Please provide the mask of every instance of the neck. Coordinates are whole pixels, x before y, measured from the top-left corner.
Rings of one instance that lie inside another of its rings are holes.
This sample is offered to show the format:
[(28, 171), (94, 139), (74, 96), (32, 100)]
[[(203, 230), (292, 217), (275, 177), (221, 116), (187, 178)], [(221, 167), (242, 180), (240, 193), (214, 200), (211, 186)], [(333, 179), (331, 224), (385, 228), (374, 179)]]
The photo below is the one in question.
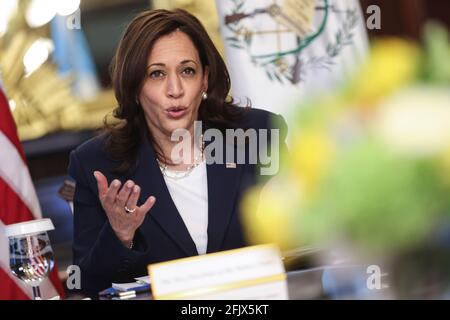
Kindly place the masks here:
[[(195, 163), (198, 159), (198, 151), (201, 145), (195, 143), (194, 129), (193, 127), (189, 129), (190, 136), (187, 140), (183, 137), (178, 141), (171, 141), (171, 135), (162, 133), (156, 134), (152, 132), (155, 142), (158, 146), (161, 153), (162, 153), (162, 157), (158, 160), (172, 169), (179, 170), (183, 170)], [(172, 157), (173, 152), (175, 157), (179, 157), (179, 159)]]

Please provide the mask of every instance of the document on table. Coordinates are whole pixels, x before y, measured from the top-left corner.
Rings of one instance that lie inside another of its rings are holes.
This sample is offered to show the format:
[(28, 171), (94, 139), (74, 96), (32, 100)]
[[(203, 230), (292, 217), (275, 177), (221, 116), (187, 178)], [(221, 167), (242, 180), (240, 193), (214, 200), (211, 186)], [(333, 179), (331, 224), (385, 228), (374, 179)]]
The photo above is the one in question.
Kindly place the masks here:
[(286, 275), (279, 249), (274, 245), (260, 245), (255, 246), (192, 257), (154, 264), (148, 266), (150, 276), (152, 283), (152, 291), (154, 299), (288, 299)]

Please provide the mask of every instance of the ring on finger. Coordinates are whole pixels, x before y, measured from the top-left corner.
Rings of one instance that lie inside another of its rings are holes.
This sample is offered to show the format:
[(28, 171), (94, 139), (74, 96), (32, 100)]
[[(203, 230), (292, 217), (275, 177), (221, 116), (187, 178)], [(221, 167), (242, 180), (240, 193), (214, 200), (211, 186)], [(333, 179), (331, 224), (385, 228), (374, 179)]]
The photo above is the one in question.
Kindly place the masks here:
[(130, 214), (135, 212), (136, 208), (136, 207), (133, 209), (129, 209), (126, 205), (124, 208), (126, 212)]

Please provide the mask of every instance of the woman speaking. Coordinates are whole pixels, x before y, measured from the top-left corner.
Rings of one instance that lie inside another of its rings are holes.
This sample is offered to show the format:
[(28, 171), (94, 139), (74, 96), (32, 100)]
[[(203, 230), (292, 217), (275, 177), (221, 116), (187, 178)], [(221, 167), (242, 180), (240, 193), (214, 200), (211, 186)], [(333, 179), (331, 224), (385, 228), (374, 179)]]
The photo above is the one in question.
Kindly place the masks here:
[[(241, 146), (234, 140), (227, 144), (224, 139), (206, 140), (207, 130), (222, 133), (232, 129), (264, 131), (276, 129), (272, 123), (280, 123), (284, 130), (284, 120), (266, 111), (235, 105), (229, 94), (230, 78), (224, 62), (201, 23), (193, 16), (185, 11), (152, 10), (139, 13), (127, 27), (118, 46), (111, 68), (113, 86), (118, 105), (114, 112), (115, 122), (105, 121), (104, 133), (81, 145), (70, 154), (69, 174), (77, 181), (74, 202), (74, 234), (73, 247), (74, 263), (81, 268), (81, 291), (92, 295), (110, 286), (112, 282), (125, 282), (146, 274), (146, 266), (151, 263), (242, 247), (247, 245), (241, 222), (239, 203), (246, 190), (260, 181), (259, 162), (247, 161), (256, 153), (260, 154), (261, 141), (257, 141), (257, 149), (253, 148), (254, 142), (249, 135), (241, 139)], [(231, 150), (235, 156), (242, 148), (248, 155), (233, 161), (208, 161), (208, 157), (228, 154)], [(193, 137), (181, 152), (173, 152), (181, 143), (172, 137), (178, 129)], [(282, 135), (272, 135), (283, 148), (285, 133), (282, 129)], [(201, 121), (201, 134), (195, 133), (195, 124)], [(208, 147), (215, 143), (215, 151), (207, 153)]]

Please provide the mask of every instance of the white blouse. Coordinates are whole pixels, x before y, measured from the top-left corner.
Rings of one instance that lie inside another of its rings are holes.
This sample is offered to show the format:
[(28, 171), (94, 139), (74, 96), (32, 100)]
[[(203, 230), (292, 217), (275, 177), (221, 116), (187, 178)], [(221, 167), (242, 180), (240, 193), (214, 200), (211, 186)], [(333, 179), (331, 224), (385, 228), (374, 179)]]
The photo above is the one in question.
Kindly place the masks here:
[(208, 201), (207, 178), (206, 162), (204, 161), (190, 171), (187, 176), (177, 179), (163, 175), (165, 181), (171, 197), (187, 228), (195, 244), (199, 254), (205, 254), (207, 250), (207, 246), (208, 238), (207, 234), (208, 220)]

